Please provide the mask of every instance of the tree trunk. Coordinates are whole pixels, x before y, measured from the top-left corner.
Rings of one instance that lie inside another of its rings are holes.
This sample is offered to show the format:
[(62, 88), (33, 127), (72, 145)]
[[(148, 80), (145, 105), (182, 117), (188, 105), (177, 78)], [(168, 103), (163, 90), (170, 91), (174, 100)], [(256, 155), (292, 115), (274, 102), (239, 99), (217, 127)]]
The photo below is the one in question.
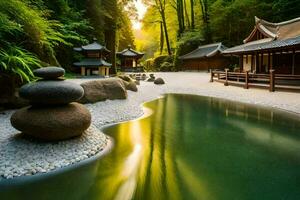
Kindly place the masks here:
[(162, 55), (164, 44), (164, 37), (163, 24), (164, 23), (160, 22), (160, 55)]
[(166, 0), (155, 0), (156, 5), (158, 8), (159, 13), (160, 13), (163, 25), (165, 36), (167, 47), (168, 55), (172, 55), (169, 39), (167, 26), (166, 21), (165, 12), (166, 4)]
[(162, 21), (164, 29), (165, 36), (167, 47), (168, 55), (172, 55), (171, 48), (170, 46), (168, 33), (166, 21), (165, 14), (164, 10), (161, 14), (162, 14)]
[(213, 41), (212, 40), (209, 21), (208, 5), (208, 1), (206, 0), (199, 0), (200, 5), (202, 13), (202, 19), (204, 26), (203, 32), (205, 40), (209, 43)]
[(109, 55), (109, 61), (112, 65), (110, 71), (111, 74), (115, 74), (117, 73), (116, 66), (116, 28), (112, 28), (114, 29), (106, 30), (105, 33), (105, 38), (107, 46), (107, 48), (111, 51)]
[(188, 28), (190, 29), (190, 27), (191, 27), (189, 18), (186, 5), (186, 0), (184, 0), (184, 10), (185, 16), (187, 23)]
[(181, 18), (182, 24), (182, 34), (184, 32), (185, 28), (185, 24), (184, 9), (184, 5), (183, 1), (185, 0), (180, 0), (180, 8), (181, 16), (182, 20)]
[(195, 29), (195, 21), (194, 16), (195, 18), (194, 9), (194, 0), (190, 0), (190, 6), (191, 10), (190, 8), (191, 14), (191, 29)]
[(178, 21), (178, 39), (184, 31), (185, 27), (184, 20), (183, 3), (183, 0), (177, 0), (176, 3), (176, 9)]

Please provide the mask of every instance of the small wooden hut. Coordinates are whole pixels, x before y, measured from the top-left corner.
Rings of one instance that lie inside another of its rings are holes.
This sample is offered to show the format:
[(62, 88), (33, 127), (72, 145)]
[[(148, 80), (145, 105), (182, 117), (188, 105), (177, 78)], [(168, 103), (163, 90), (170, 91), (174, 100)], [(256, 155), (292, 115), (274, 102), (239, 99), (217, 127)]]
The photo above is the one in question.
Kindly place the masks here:
[(80, 67), (81, 69), (81, 75), (83, 76), (88, 75), (92, 75), (94, 71), (97, 71), (97, 74), (103, 76), (108, 76), (109, 74), (109, 69), (111, 66), (111, 64), (105, 61), (106, 57), (110, 52), (106, 47), (98, 43), (96, 39), (94, 39), (94, 42), (90, 44), (78, 48), (74, 48), (74, 50), (81, 53), (85, 57), (79, 62), (75, 62), (74, 65), (76, 67)]
[(222, 52), (227, 48), (221, 43), (213, 43), (215, 44), (211, 44), (200, 46), (198, 48), (191, 52), (185, 55), (179, 57), (179, 58), (182, 62), (183, 71), (184, 70), (202, 70), (219, 69), (223, 69), (228, 65), (230, 64), (230, 60), (229, 58), (222, 55)]
[(117, 52), (117, 57), (120, 59), (121, 63), (120, 65), (121, 71), (139, 71), (138, 67), (138, 63), (140, 59), (144, 56), (144, 53), (141, 53), (137, 51), (132, 49), (130, 45), (129, 44), (128, 48), (127, 48), (120, 52)]
[(275, 74), (279, 74), (300, 75), (300, 17), (291, 20), (278, 23), (272, 23), (255, 17), (255, 24), (254, 28), (248, 37), (244, 40), (244, 44), (224, 50), (223, 54), (239, 56), (240, 60), (239, 65), (240, 71), (249, 71), (254, 73), (263, 74), (269, 73), (270, 70), (275, 70)]

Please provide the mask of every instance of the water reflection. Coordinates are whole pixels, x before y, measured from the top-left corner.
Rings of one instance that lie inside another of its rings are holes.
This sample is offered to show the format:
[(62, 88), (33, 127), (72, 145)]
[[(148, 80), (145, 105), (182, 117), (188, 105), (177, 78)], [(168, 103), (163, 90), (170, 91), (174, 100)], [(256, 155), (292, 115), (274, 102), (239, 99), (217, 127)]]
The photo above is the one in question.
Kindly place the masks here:
[[(217, 200), (248, 199), (300, 199), (300, 173), (299, 169), (300, 165), (300, 122), (299, 117), (282, 112), (213, 98), (184, 95), (166, 95), (166, 97), (146, 104), (153, 112), (151, 116), (149, 109), (143, 118), (106, 128), (104, 132), (114, 138), (115, 146), (111, 153), (103, 159), (72, 171), (42, 181), (46, 186), (38, 182), (13, 188), (6, 193), (7, 197), (15, 192), (21, 193), (32, 188), (36, 188), (35, 192), (50, 200), (60, 195), (52, 187), (57, 186), (66, 191), (63, 199), (92, 199), (117, 200), (140, 199), (144, 200), (191, 199)], [(78, 187), (68, 183), (77, 181)], [(26, 197), (33, 197), (26, 192)]]

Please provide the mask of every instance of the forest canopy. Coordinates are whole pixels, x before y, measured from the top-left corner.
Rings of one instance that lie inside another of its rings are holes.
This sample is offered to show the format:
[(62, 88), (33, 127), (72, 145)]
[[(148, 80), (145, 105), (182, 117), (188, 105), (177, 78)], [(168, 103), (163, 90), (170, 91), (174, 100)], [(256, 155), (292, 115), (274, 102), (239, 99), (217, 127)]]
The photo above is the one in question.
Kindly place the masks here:
[[(214, 42), (222, 42), (227, 46), (233, 46), (241, 43), (248, 36), (254, 25), (254, 16), (273, 22), (279, 22), (295, 18), (300, 16), (300, 0), (210, 0), (143, 0), (148, 6), (148, 10), (144, 17), (142, 30), (137, 33), (136, 44), (139, 49), (148, 53), (148, 58), (171, 54), (181, 55), (190, 51), (201, 44), (206, 44)], [(167, 38), (165, 32), (169, 33)], [(165, 23), (165, 26), (160, 25)]]
[[(18, 74), (24, 80), (29, 81), (32, 77), (31, 68), (49, 65), (55, 65), (70, 69), (74, 60), (73, 47), (86, 44), (95, 37), (100, 43), (105, 44), (114, 52), (119, 48), (124, 48), (129, 44), (134, 45), (134, 38), (129, 17), (124, 8), (133, 2), (129, 0), (89, 0), (85, 1), (81, 0), (0, 0), (0, 68), (1, 72), (6, 73)], [(11, 57), (16, 59), (13, 63), (6, 60)], [(115, 57), (111, 55), (110, 60), (114, 63)]]
[(160, 59), (162, 63), (166, 61), (176, 66), (177, 57), (194, 49), (199, 45), (214, 42), (222, 42), (228, 46), (239, 44), (249, 33), (253, 27), (255, 16), (274, 22), (279, 22), (300, 16), (300, 0), (179, 0), (141, 0), (147, 7), (147, 11), (142, 20), (142, 30), (133, 30), (131, 21), (137, 17), (137, 11), (134, 5), (135, 0), (9, 0), (0, 0), (0, 71), (4, 74), (11, 74), (18, 75), (22, 81), (30, 81), (33, 77), (31, 70), (37, 67), (52, 65), (61, 66), (68, 70), (72, 69), (72, 64), (76, 58), (73, 51), (73, 47), (83, 45), (92, 41), (94, 37), (101, 43), (111, 50), (109, 61), (115, 65), (116, 61), (115, 52), (123, 49), (130, 45), (145, 53), (147, 58), (166, 56), (166, 60)]

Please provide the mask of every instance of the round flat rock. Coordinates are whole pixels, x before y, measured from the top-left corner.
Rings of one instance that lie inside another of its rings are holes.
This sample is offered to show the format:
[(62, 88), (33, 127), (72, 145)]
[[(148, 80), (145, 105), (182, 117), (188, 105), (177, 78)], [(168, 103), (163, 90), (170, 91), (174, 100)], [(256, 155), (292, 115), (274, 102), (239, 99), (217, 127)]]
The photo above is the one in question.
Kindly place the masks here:
[(91, 115), (88, 109), (83, 105), (76, 103), (72, 103), (67, 105), (61, 106), (54, 106), (46, 108), (38, 107), (26, 107), (19, 110), (14, 113), (11, 118), (11, 123), (13, 127), (25, 134), (30, 136), (44, 140), (51, 141), (62, 140), (71, 138), (76, 136), (80, 136), (91, 124)]
[(60, 67), (50, 66), (51, 67), (46, 67), (37, 69), (33, 71), (34, 75), (41, 78), (48, 79), (56, 79), (64, 75), (65, 74), (65, 70), (64, 69)]
[(40, 81), (27, 84), (21, 87), (19, 93), (22, 98), (29, 100), (31, 104), (52, 105), (65, 104), (79, 100), (84, 94), (84, 90), (83, 89), (80, 85), (76, 84), (66, 81), (55, 81), (49, 80), (51, 81)]

